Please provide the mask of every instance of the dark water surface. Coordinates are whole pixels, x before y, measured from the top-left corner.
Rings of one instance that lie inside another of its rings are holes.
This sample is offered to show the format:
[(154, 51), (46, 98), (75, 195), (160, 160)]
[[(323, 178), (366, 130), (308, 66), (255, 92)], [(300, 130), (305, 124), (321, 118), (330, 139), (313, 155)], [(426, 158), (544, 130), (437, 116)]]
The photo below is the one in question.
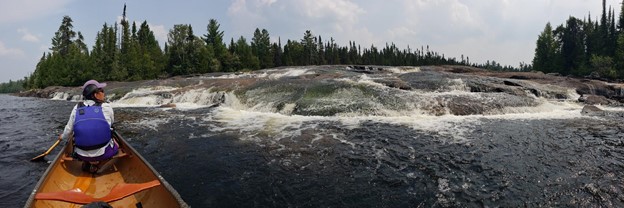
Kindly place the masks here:
[[(217, 108), (189, 110), (165, 110), (153, 108), (115, 108), (117, 128), (129, 141), (178, 191), (189, 205), (196, 207), (487, 207), (624, 207), (624, 201), (624, 135), (622, 118), (602, 118), (582, 117), (570, 119), (500, 119), (484, 117), (479, 119), (478, 125), (469, 125), (462, 142), (452, 142), (451, 135), (422, 130), (417, 130), (400, 125), (371, 120), (355, 126), (347, 126), (332, 119), (304, 120), (301, 125), (285, 128), (290, 134), (265, 130), (258, 131), (226, 126), (215, 117)], [(0, 165), (0, 207), (21, 207), (48, 164), (27, 161), (46, 150), (60, 132), (74, 103), (69, 102), (0, 95)]]

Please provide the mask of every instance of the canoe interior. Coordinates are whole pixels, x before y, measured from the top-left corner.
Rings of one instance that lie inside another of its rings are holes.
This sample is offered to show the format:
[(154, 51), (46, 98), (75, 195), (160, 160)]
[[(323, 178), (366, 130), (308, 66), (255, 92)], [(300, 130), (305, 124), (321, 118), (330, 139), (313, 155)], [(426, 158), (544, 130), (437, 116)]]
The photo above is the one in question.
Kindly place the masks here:
[[(57, 192), (71, 190), (78, 188), (84, 193), (95, 198), (100, 198), (107, 195), (114, 186), (120, 183), (143, 183), (158, 179), (161, 183), (161, 185), (134, 194), (117, 201), (108, 203), (114, 207), (187, 207), (178, 194), (139, 154), (122, 139), (117, 139), (122, 150), (128, 155), (119, 158), (111, 167), (105, 170), (100, 174), (92, 174), (81, 170), (82, 162), (77, 160), (71, 161), (67, 160), (63, 160), (64, 156), (62, 154), (68, 155), (71, 151), (71, 145), (67, 144), (47, 170), (47, 174), (39, 182), (34, 192), (38, 193)], [(84, 205), (60, 201), (46, 200), (36, 200), (33, 193), (27, 202), (26, 207), (80, 207)]]

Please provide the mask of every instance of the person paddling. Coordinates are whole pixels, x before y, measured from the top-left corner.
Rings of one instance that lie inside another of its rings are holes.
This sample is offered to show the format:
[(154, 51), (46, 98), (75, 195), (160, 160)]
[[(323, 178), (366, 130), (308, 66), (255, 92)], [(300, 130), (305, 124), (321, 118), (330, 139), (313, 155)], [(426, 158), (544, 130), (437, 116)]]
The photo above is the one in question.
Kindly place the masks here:
[(97, 171), (97, 164), (101, 161), (107, 160), (117, 154), (119, 146), (112, 138), (111, 127), (114, 120), (114, 113), (110, 104), (105, 102), (105, 94), (103, 89), (107, 83), (100, 83), (95, 80), (89, 80), (82, 85), (84, 101), (77, 104), (71, 112), (69, 119), (62, 135), (62, 138), (69, 138), (72, 133), (74, 138), (73, 142), (74, 146), (74, 156), (83, 161), (83, 170), (88, 171), (93, 173)]

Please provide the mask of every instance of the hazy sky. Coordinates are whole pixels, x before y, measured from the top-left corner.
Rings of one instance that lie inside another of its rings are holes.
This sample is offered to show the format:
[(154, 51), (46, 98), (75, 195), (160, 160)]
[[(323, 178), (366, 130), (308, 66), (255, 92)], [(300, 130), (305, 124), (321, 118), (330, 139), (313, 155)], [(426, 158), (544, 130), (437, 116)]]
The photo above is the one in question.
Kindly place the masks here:
[[(0, 82), (20, 79), (32, 72), (43, 53), (49, 50), (51, 39), (59, 27), (63, 16), (67, 15), (72, 18), (75, 31), (82, 32), (90, 50), (95, 40), (95, 36), (104, 23), (114, 24), (122, 17), (123, 3), (127, 3), (127, 15), (130, 21), (136, 21), (138, 25), (146, 19), (162, 46), (166, 40), (166, 33), (176, 24), (191, 24), (197, 36), (205, 34), (209, 19), (215, 19), (220, 23), (228, 45), (230, 38), (243, 36), (250, 41), (255, 28), (267, 29), (275, 43), (278, 37), (284, 40), (300, 40), (306, 30), (311, 30), (314, 35), (321, 35), (324, 41), (334, 38), (339, 45), (346, 46), (351, 39), (363, 47), (370, 48), (372, 43), (380, 49), (387, 42), (393, 42), (400, 48), (418, 48), (429, 45), (431, 49), (451, 57), (469, 56), (471, 62), (483, 63), (487, 60), (494, 60), (502, 64), (517, 66), (520, 62), (531, 63), (537, 37), (548, 21), (555, 26), (562, 24), (570, 16), (581, 18), (591, 15), (594, 21), (600, 16), (602, 9), (601, 0), (358, 0), (214, 0), (210, 1), (196, 0), (168, 1), (142, 0), (109, 0), (103, 1), (87, 0), (0, 0)], [(607, 0), (607, 7), (613, 6), (618, 18), (621, 0)]]

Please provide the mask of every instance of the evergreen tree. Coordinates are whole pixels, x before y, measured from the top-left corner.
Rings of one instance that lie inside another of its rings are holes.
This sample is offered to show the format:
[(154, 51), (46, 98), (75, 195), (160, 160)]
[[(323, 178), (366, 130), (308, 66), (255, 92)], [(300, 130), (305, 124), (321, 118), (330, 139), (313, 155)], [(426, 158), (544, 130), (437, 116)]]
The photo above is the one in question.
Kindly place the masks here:
[(66, 55), (69, 51), (69, 47), (73, 44), (74, 39), (77, 33), (73, 31), (73, 27), (72, 20), (69, 16), (64, 16), (61, 25), (55, 35), (52, 39), (52, 47), (49, 49), (58, 53), (62, 56)]
[(281, 44), (281, 38), (278, 38), (278, 43), (273, 43), (272, 46), (271, 50), (271, 54), (273, 54), (273, 62), (275, 67), (283, 66), (283, 61), (282, 63), (283, 57), (283, 52)]
[(121, 59), (119, 71), (115, 71), (113, 79), (115, 80), (122, 81), (131, 79), (137, 72), (133, 65), (136, 61), (136, 49), (132, 41), (131, 36), (130, 25), (127, 19), (126, 12), (126, 5), (124, 5), (121, 22), (122, 27), (120, 44), (121, 46), (120, 50), (121, 54), (120, 58)]
[(614, 59), (614, 69), (616, 74), (615, 76), (619, 78), (624, 78), (624, 32), (620, 31), (617, 37), (616, 47)]
[(556, 46), (555, 41), (552, 30), (551, 24), (547, 23), (543, 31), (539, 36), (537, 41), (537, 45), (535, 51), (535, 55), (533, 61), (533, 67), (537, 70), (544, 71), (542, 72), (548, 73), (557, 71), (554, 65), (556, 64), (554, 62), (556, 54)]
[(566, 27), (562, 27), (563, 31), (560, 32), (561, 49), (561, 53), (563, 64), (561, 73), (565, 75), (571, 74), (578, 75), (586, 73), (585, 69), (583, 65), (585, 46), (583, 41), (585, 37), (581, 26), (583, 22), (574, 17), (570, 17), (566, 23)]
[(230, 46), (234, 49), (233, 50), (232, 54), (238, 57), (240, 61), (240, 65), (238, 69), (238, 70), (242, 69), (251, 70), (256, 70), (260, 68), (260, 65), (258, 57), (253, 54), (251, 46), (247, 43), (246, 39), (242, 36), (237, 40), (237, 42)]
[(271, 49), (270, 37), (268, 32), (265, 28), (260, 31), (257, 27), (256, 29), (252, 41), (251, 45), (253, 53), (260, 61), (260, 68), (270, 68), (274, 66), (273, 59), (273, 55)]
[(213, 53), (217, 60), (221, 62), (218, 66), (212, 67), (217, 69), (217, 71), (220, 70), (223, 65), (223, 61), (229, 58), (227, 52), (228, 52), (225, 45), (223, 41), (223, 33), (225, 32), (219, 30), (220, 24), (214, 19), (210, 19), (207, 28), (207, 34), (203, 36), (207, 46), (213, 50)]
[(84, 38), (81, 32), (78, 32), (78, 37), (75, 42), (75, 43), (78, 47), (81, 53), (88, 54), (89, 52), (87, 46), (84, 42)]
[(167, 53), (168, 57), (168, 63), (166, 71), (169, 75), (179, 75), (188, 74), (188, 70), (189, 56), (188, 51), (189, 45), (188, 41), (189, 37), (189, 25), (181, 24), (177, 24), (179, 25), (174, 25), (173, 29), (171, 29), (168, 35)]
[(317, 48), (315, 38), (311, 32), (310, 30), (306, 30), (306, 31), (302, 40), (301, 39), (301, 44), (303, 47), (303, 61), (302, 65), (312, 65), (317, 64)]
[(325, 55), (325, 49), (322, 40), (322, 38), (319, 34), (318, 38), (318, 42), (316, 44), (317, 48), (318, 46), (317, 52), (319, 53), (315, 56), (318, 57), (318, 62), (317, 64), (321, 65), (325, 65), (326, 64)]
[(141, 52), (142, 71), (144, 72), (143, 79), (153, 79), (158, 77), (163, 74), (163, 70), (166, 64), (164, 55), (154, 35), (146, 21), (144, 21), (137, 32), (137, 39)]
[(93, 79), (102, 80), (114, 80), (126, 77), (123, 72), (119, 66), (120, 56), (120, 52), (117, 46), (117, 38), (115, 30), (113, 26), (109, 26), (105, 23), (102, 28), (101, 31), (97, 33), (96, 38), (96, 42), (92, 49), (91, 60), (93, 61), (94, 65), (92, 76)]

